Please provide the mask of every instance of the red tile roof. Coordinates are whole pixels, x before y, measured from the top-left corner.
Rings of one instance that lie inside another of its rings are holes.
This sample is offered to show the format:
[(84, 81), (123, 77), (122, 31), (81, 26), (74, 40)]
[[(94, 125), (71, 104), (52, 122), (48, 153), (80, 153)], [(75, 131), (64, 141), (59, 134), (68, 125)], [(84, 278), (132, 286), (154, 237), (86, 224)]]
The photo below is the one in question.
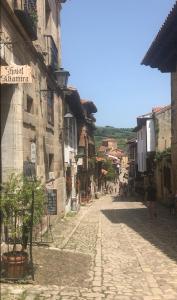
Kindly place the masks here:
[(105, 161), (105, 158), (101, 157), (96, 157), (96, 161), (100, 162), (101, 161)]
[(155, 111), (155, 114), (159, 114), (166, 111), (166, 110), (170, 110), (171, 109), (171, 105), (167, 105), (163, 107), (158, 111)]

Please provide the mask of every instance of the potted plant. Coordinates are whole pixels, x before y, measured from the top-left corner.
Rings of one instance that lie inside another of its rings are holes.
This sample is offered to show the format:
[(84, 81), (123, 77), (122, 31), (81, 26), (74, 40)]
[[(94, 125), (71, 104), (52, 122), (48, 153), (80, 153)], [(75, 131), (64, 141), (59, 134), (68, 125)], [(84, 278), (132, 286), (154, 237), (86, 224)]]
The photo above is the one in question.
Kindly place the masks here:
[[(45, 191), (40, 181), (38, 180), (31, 180), (28, 178), (21, 175), (11, 174), (7, 182), (5, 182), (2, 186), (0, 206), (2, 216), (2, 220), (6, 229), (6, 242), (8, 245), (8, 251), (2, 254), (2, 261), (4, 266), (5, 274), (6, 278), (20, 278), (24, 276), (26, 267), (28, 263), (28, 253), (26, 252), (27, 246), (29, 240), (30, 230), (32, 230), (32, 226), (40, 222), (43, 215), (44, 209)], [(32, 207), (32, 192), (34, 195), (34, 204)]]

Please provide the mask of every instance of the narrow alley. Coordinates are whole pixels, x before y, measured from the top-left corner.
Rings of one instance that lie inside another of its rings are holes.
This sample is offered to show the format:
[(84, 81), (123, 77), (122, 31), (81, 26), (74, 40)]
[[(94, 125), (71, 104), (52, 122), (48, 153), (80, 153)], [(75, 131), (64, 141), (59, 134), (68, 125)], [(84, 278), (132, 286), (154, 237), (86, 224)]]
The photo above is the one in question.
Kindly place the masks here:
[(173, 300), (177, 299), (177, 225), (177, 220), (175, 216), (170, 216), (169, 211), (163, 207), (158, 207), (158, 219), (151, 221), (148, 219), (147, 208), (143, 203), (134, 199), (126, 199), (130, 201), (120, 201), (118, 198), (107, 195), (95, 201), (92, 205), (83, 207), (81, 209), (77, 216), (68, 218), (53, 228), (54, 242), (47, 247), (35, 247), (34, 252), (34, 258), (37, 262), (35, 276), (35, 282), (32, 284), (1, 284), (1, 300), (21, 299), (25, 300), (44, 299), (62, 300), (87, 299), (108, 299), (133, 300), (168, 299)]

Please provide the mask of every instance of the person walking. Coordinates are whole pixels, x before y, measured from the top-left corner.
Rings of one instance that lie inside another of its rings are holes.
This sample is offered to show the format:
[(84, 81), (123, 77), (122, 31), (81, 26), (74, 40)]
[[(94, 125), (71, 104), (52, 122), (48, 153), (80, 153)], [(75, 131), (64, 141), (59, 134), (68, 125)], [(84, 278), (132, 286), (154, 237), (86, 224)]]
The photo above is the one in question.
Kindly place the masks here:
[(120, 182), (119, 187), (119, 197), (122, 202), (123, 199), (123, 195), (124, 197), (123, 192), (124, 194), (123, 188), (123, 184), (124, 183)]
[(156, 189), (153, 182), (150, 179), (148, 186), (147, 185), (146, 195), (147, 205), (149, 213), (149, 216), (151, 220), (157, 217), (156, 206)]

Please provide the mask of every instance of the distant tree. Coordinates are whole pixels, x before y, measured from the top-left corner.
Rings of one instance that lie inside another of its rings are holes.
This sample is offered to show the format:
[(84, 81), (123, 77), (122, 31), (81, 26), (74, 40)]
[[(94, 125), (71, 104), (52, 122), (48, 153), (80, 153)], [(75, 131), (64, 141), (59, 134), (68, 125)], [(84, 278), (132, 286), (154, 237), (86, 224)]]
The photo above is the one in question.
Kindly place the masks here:
[(98, 148), (104, 138), (114, 138), (116, 139), (118, 143), (118, 147), (119, 147), (124, 150), (126, 147), (127, 140), (132, 138), (136, 136), (135, 132), (133, 132), (133, 128), (116, 128), (112, 126), (108, 126), (108, 125), (104, 127), (102, 126), (98, 126), (95, 131), (95, 137), (96, 145)]

